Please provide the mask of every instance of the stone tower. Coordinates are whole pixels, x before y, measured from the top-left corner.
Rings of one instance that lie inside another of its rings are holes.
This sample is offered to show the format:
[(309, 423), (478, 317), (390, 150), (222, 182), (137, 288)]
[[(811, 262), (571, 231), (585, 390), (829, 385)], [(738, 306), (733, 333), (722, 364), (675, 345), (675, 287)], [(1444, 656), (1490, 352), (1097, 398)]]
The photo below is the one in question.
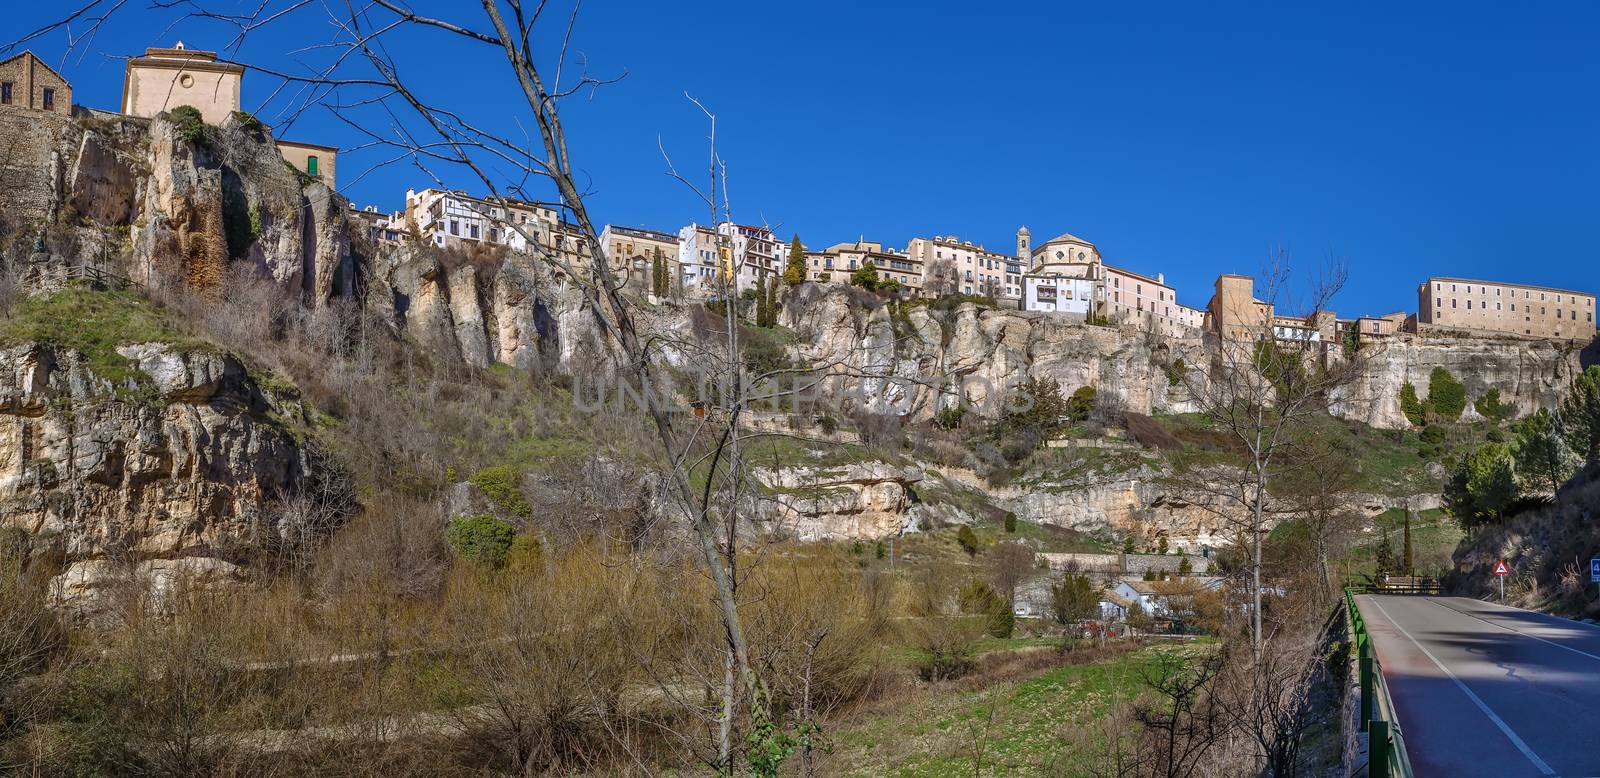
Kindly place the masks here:
[(1031, 267), (1031, 248), (1030, 244), (1031, 234), (1026, 226), (1021, 226), (1016, 234), (1017, 240), (1017, 257), (1024, 267)]

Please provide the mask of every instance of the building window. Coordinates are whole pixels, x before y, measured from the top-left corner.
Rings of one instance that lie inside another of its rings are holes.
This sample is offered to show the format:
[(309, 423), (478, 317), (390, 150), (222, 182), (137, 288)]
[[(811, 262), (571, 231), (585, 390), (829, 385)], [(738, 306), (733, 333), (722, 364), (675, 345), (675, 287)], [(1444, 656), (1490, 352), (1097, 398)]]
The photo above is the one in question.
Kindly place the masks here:
[(449, 231), (451, 235), (459, 235), (459, 223), (455, 220), (451, 220), (449, 223)]
[(12, 97), (13, 89), (13, 81), (0, 82), (0, 104), (11, 104), (13, 99)]
[(1466, 306), (1468, 310), (1472, 310), (1473, 306), (1473, 302), (1469, 299), (1467, 302), (1467, 306)]
[(55, 93), (53, 88), (43, 88), (43, 108), (46, 110), (52, 110), (54, 106), (54, 95)]
[(1452, 298), (1452, 308), (1456, 308), (1457, 306), (1457, 300), (1456, 298)]
[(1436, 307), (1438, 307), (1442, 308), (1442, 298), (1436, 298)]
[(307, 174), (314, 178), (319, 176), (319, 171), (318, 158), (315, 156), (307, 156)]

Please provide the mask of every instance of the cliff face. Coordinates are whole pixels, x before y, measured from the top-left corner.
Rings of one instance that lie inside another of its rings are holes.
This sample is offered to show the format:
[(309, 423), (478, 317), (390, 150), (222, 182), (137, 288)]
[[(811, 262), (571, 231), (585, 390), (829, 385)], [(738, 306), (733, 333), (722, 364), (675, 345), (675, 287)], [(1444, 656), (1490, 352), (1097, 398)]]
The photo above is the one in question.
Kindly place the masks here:
[(844, 365), (851, 378), (828, 388), (833, 395), (865, 397), (869, 408), (881, 413), (897, 409), (912, 419), (927, 419), (944, 404), (956, 401), (960, 390), (981, 414), (995, 416), (1007, 389), (1028, 378), (1055, 379), (1066, 394), (1082, 386), (1095, 386), (1100, 394), (1137, 413), (1193, 411), (1185, 387), (1168, 379), (1167, 368), (1180, 358), (1193, 365), (1203, 345), (1199, 339), (1170, 339), (1136, 331), (1071, 323), (1049, 314), (989, 309), (968, 302), (948, 311), (912, 306), (899, 318), (888, 306), (848, 288), (807, 285), (792, 290), (784, 301), (783, 322), (799, 334), (801, 354), (815, 365)]
[(21, 344), (0, 350), (0, 527), (19, 528), (36, 537), (34, 544), (59, 557), (68, 567), (59, 584), (76, 593), (90, 588), (117, 563), (148, 567), (228, 569), (241, 556), (279, 545), (306, 532), (272, 510), (273, 503), (330, 474), (310, 453), (290, 425), (306, 411), (297, 400), (265, 393), (238, 360), (224, 354), (152, 343), (124, 346), (116, 351), (128, 361), (125, 375), (109, 379), (81, 352), (38, 344)]
[(1433, 369), (1443, 367), (1466, 387), (1469, 402), (1463, 418), (1472, 419), (1477, 415), (1470, 403), (1491, 389), (1499, 389), (1501, 402), (1515, 407), (1519, 416), (1557, 405), (1564, 390), (1581, 370), (1580, 345), (1518, 338), (1456, 338), (1399, 335), (1362, 347), (1362, 375), (1342, 393), (1334, 413), (1378, 428), (1395, 429), (1410, 427), (1399, 406), (1401, 386), (1410, 381), (1420, 398), (1428, 394)]

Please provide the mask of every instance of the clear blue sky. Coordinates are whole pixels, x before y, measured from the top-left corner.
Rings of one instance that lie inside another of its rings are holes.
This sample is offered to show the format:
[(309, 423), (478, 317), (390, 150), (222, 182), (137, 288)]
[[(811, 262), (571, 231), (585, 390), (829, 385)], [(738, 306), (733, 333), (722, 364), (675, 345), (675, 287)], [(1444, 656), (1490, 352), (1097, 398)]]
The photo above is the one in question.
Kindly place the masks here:
[[(736, 217), (821, 246), (862, 236), (898, 247), (917, 235), (954, 234), (1009, 252), (1017, 225), (1028, 224), (1037, 241), (1067, 230), (1095, 242), (1109, 260), (1146, 273), (1164, 272), (1187, 304), (1203, 305), (1218, 272), (1255, 273), (1274, 246), (1290, 247), (1302, 278), (1334, 255), (1347, 261), (1352, 278), (1334, 305), (1341, 315), (1416, 309), (1415, 285), (1430, 274), (1484, 277), (1600, 292), (1600, 4), (1588, 2), (1391, 4), (1303, 4), (1075, 3), (664, 2), (588, 0), (573, 37), (593, 73), (629, 76), (565, 108), (576, 157), (593, 182), (592, 210), (601, 221), (673, 230), (705, 212), (664, 170), (658, 136), (686, 169), (703, 165), (704, 121), (682, 94), (687, 90), (719, 112), (720, 150), (729, 164)], [(195, 49), (219, 47), (224, 31), (195, 21), (168, 28), (171, 13), (129, 8), (78, 57), (62, 64), (80, 104), (116, 108), (124, 55), (182, 38)], [(450, 64), (453, 40), (436, 35), (412, 39), (403, 60), (426, 93), (443, 94), (500, 127), (513, 127), (504, 70), (479, 51)], [(355, 178), (380, 155), (351, 153), (340, 156), (340, 185), (356, 203), (398, 209), (406, 188), (430, 183), (415, 170), (400, 165)], [(288, 68), (285, 52), (332, 36), (326, 26), (312, 21), (251, 38), (235, 58)], [(350, 147), (358, 137), (329, 117), (309, 114), (284, 134), (302, 140)], [(11, 7), (8, 28), (23, 29), (61, 10), (49, 1)], [(61, 63), (65, 40), (60, 34), (30, 44), (47, 62)], [(269, 85), (246, 77), (245, 107), (259, 108)], [(476, 3), (421, 3), (471, 19)]]

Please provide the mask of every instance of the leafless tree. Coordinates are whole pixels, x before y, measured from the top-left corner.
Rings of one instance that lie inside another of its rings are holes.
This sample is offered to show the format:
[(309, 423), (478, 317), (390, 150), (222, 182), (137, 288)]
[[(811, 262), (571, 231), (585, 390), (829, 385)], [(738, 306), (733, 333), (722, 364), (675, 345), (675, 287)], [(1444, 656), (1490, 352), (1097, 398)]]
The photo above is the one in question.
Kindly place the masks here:
[(1293, 321), (1278, 315), (1278, 306), (1289, 304), (1289, 255), (1281, 250), (1269, 258), (1252, 300), (1219, 301), (1213, 312), (1207, 363), (1188, 373), (1188, 388), (1213, 428), (1225, 436), (1239, 460), (1231, 464), (1183, 462), (1173, 484), (1196, 496), (1196, 502), (1224, 519), (1243, 537), (1247, 551), (1246, 582), (1250, 595), (1252, 645), (1258, 652), (1264, 639), (1261, 620), (1263, 547), (1274, 520), (1269, 484), (1290, 470), (1313, 466), (1316, 459), (1301, 447), (1311, 441), (1307, 431), (1319, 416), (1325, 416), (1337, 390), (1359, 374), (1360, 354), (1346, 356), (1333, 338), (1328, 304), (1345, 282), (1344, 266), (1336, 264), (1312, 284), (1309, 300), (1297, 311)]
[(1137, 749), (1139, 766), (1138, 774), (1162, 778), (1188, 778), (1195, 775), (1214, 746), (1227, 735), (1227, 724), (1214, 692), (1224, 662), (1219, 651), (1196, 656), (1170, 650), (1157, 652), (1151, 664), (1140, 672), (1150, 694), (1135, 707), (1133, 717), (1143, 728)]
[(1018, 540), (996, 542), (987, 552), (987, 561), (990, 578), (996, 590), (1004, 599), (1008, 608), (1014, 608), (1018, 587), (1035, 573), (1035, 552), (1023, 542)]

